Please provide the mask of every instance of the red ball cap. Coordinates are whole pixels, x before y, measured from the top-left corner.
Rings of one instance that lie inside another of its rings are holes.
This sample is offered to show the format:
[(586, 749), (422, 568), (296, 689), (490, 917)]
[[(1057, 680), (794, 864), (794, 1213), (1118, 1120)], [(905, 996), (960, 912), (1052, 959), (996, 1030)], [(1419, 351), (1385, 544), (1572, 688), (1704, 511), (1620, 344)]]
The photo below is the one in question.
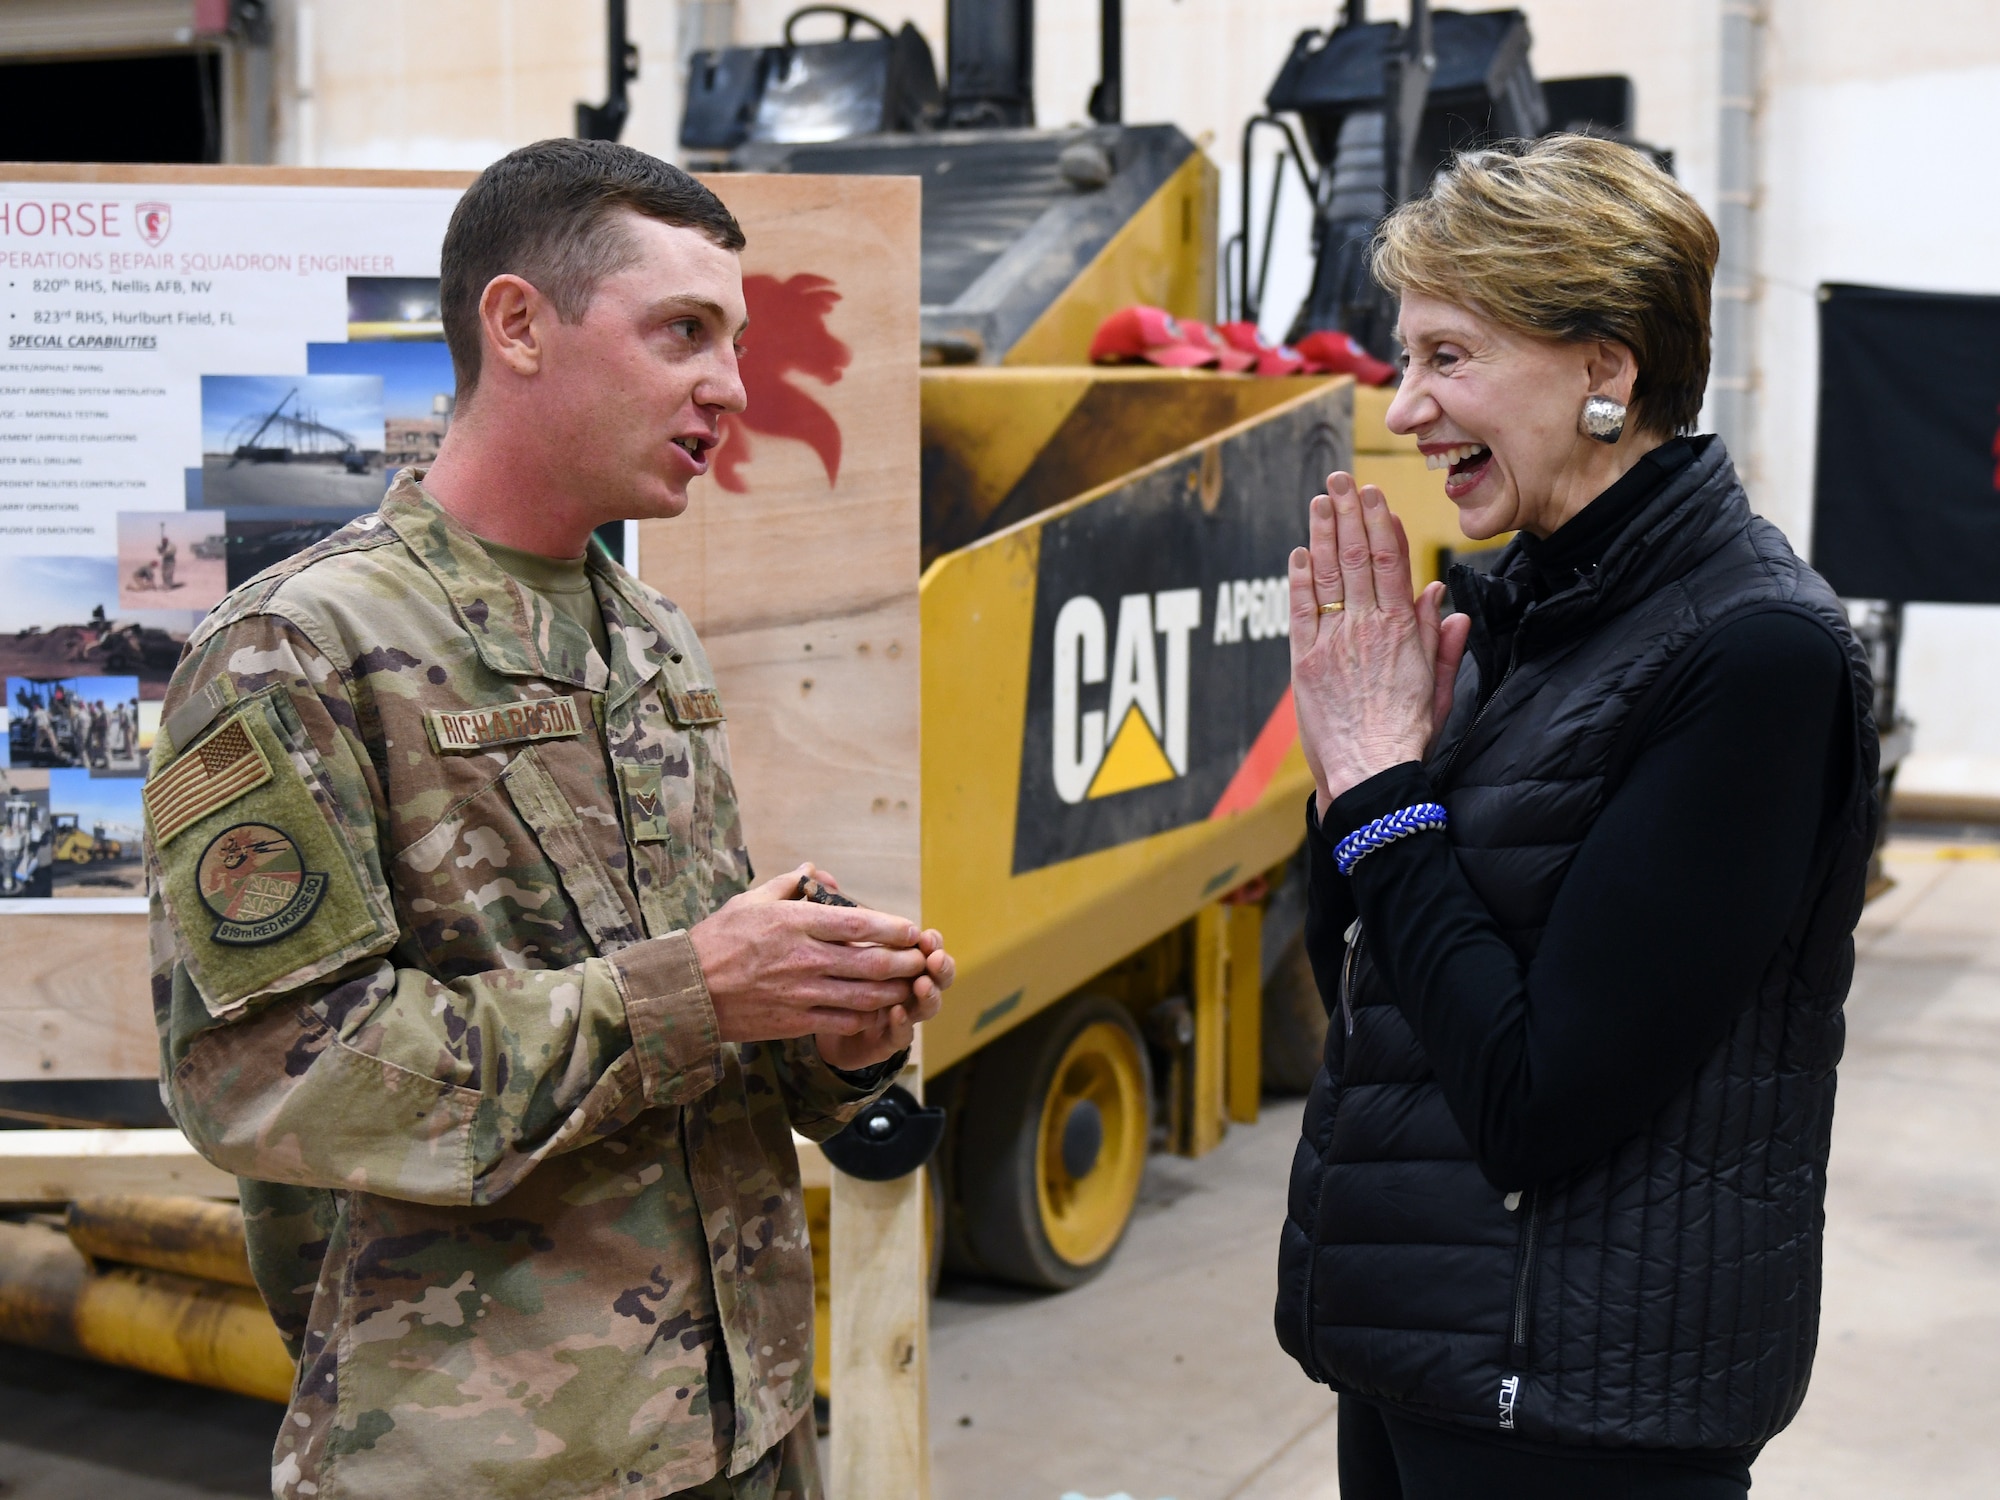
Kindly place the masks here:
[(1253, 322), (1238, 321), (1221, 325), (1219, 333), (1231, 346), (1254, 361), (1256, 374), (1262, 377), (1279, 377), (1308, 372), (1308, 363), (1299, 351), (1287, 345), (1275, 343), (1261, 334)]
[(1349, 334), (1334, 330), (1323, 330), (1309, 334), (1298, 341), (1297, 350), (1318, 372), (1353, 374), (1362, 384), (1385, 385), (1396, 375), (1394, 367), (1372, 356)]
[(1119, 310), (1106, 318), (1098, 327), (1090, 348), (1090, 360), (1101, 363), (1140, 359), (1162, 367), (1187, 368), (1219, 363), (1219, 351), (1205, 341), (1197, 341), (1180, 321), (1160, 308), (1138, 305)]
[(1215, 350), (1220, 370), (1231, 373), (1239, 373), (1252, 369), (1257, 363), (1257, 355), (1239, 350), (1215, 328), (1203, 322), (1183, 319), (1178, 321), (1190, 342), (1198, 347), (1207, 347)]

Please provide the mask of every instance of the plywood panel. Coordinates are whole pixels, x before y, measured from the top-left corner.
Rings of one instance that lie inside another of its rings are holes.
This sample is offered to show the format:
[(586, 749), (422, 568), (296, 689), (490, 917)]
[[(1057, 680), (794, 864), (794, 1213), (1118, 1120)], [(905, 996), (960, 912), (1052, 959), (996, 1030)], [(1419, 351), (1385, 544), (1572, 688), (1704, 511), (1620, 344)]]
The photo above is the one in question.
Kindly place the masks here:
[(708, 647), (730, 722), (731, 749), (753, 862), (764, 873), (812, 858), (867, 903), (915, 915), (921, 912), (918, 787), (919, 672), (917, 594), (919, 568), (918, 183), (909, 179), (724, 174), (707, 180), (742, 221), (748, 240), (743, 261), (752, 319), (744, 368), (752, 405), (716, 453), (716, 472), (696, 482), (686, 515), (641, 525), (640, 572), (687, 612)]
[(151, 1012), (145, 917), (137, 915), (0, 915), (0, 1081), (155, 1077), (157, 1072), (158, 1046)]
[(913, 860), (919, 847), (918, 700), (908, 667), (917, 656), (919, 625), (914, 598), (848, 617), (717, 634), (707, 641), (728, 712), (730, 743), (756, 870), (773, 874), (808, 857), (831, 871), (858, 900), (914, 916), (919, 909)]

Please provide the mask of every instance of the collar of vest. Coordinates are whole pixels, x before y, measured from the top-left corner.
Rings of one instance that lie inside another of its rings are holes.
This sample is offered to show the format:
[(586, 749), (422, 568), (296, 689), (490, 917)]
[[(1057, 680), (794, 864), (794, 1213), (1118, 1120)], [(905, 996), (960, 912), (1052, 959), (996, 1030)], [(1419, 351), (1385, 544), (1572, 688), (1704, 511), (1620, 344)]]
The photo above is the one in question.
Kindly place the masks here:
[(1721, 439), (1707, 438), (1693, 461), (1661, 485), (1607, 550), (1600, 564), (1551, 596), (1536, 602), (1532, 586), (1535, 571), (1520, 540), (1509, 543), (1489, 573), (1455, 565), (1448, 578), (1453, 603), (1472, 618), (1471, 650), (1482, 684), (1496, 685), (1510, 657), (1586, 635), (1600, 620), (1621, 611), (1691, 571), (1749, 524), (1752, 511)]

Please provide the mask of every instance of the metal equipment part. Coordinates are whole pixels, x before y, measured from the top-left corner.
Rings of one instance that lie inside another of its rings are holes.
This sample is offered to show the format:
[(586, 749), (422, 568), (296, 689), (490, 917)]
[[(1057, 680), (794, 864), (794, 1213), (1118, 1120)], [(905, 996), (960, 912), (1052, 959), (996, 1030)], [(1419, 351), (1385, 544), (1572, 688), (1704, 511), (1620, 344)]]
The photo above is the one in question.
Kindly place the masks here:
[(580, 102), (575, 107), (575, 134), (582, 139), (618, 140), (630, 111), (628, 84), (639, 77), (639, 48), (628, 37), (626, 0), (607, 0), (607, 96), (604, 104), (595, 106)]
[[(1247, 121), (1242, 138), (1241, 227), (1224, 256), (1232, 265), (1231, 302), (1237, 317), (1261, 318), (1279, 195), (1293, 171), (1312, 196), (1315, 269), (1311, 287), (1286, 336), (1293, 341), (1314, 330), (1338, 329), (1352, 334), (1380, 358), (1394, 358), (1394, 304), (1372, 281), (1366, 256), (1376, 228), (1394, 206), (1420, 194), (1453, 153), (1508, 139), (1535, 138), (1553, 130), (1598, 132), (1648, 151), (1671, 171), (1671, 156), (1632, 139), (1632, 84), (1621, 75), (1538, 82), (1530, 63), (1531, 35), (1522, 11), (1433, 11), (1426, 0), (1413, 0), (1408, 23), (1367, 21), (1365, 0), (1347, 0), (1339, 27), (1300, 33), (1266, 96), (1267, 113)], [(1259, 138), (1276, 133), (1279, 153), (1264, 182), (1262, 215), (1256, 210)]]
[(923, 181), (922, 335), (927, 363), (1064, 364), (1084, 362), (1091, 334), (1104, 316), (1135, 301), (1159, 305), (1180, 316), (1208, 319), (1214, 306), (1215, 169), (1178, 128), (1159, 126), (1092, 126), (1055, 132), (1014, 129), (876, 135), (812, 144), (749, 143), (730, 154), (732, 170), (916, 176)]
[[(246, 1285), (131, 1264), (96, 1264), (72, 1236), (44, 1222), (0, 1223), (0, 1339), (74, 1357), (89, 1358), (278, 1402), (288, 1400), (296, 1370), (258, 1293)], [(100, 1215), (92, 1224), (100, 1236), (109, 1232), (125, 1253), (135, 1249), (162, 1259), (172, 1254), (150, 1248), (143, 1217), (107, 1228)]]
[[(788, 16), (781, 45), (704, 49), (691, 56), (680, 144), (691, 152), (725, 152), (749, 142), (799, 143), (834, 140), (861, 134), (928, 128), (941, 122), (943, 101), (928, 44), (908, 22), (896, 31), (863, 12), (836, 5), (808, 5)], [(820, 14), (839, 18), (844, 31), (838, 40), (800, 41), (793, 35), (797, 22)], [(856, 27), (866, 28), (874, 35), (856, 36)]]
[(921, 1169), (931, 1159), (944, 1135), (946, 1113), (936, 1106), (922, 1104), (901, 1085), (892, 1085), (881, 1097), (821, 1145), (828, 1161), (838, 1170), (865, 1181), (890, 1181)]

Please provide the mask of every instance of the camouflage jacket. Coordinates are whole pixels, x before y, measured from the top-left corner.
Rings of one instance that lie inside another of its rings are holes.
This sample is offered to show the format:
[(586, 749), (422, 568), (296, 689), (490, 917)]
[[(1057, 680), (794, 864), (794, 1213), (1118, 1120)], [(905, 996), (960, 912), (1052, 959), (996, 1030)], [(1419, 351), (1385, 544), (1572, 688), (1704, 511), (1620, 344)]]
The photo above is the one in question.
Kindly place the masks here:
[(656, 1497), (750, 1465), (798, 1422), (812, 1394), (812, 1272), (792, 1130), (824, 1138), (873, 1096), (823, 1063), (812, 1043), (724, 1044), (686, 929), (749, 881), (716, 691), (694, 631), (671, 604), (601, 557), (589, 569), (610, 640), (606, 664), (581, 627), (517, 585), (405, 473), (379, 510), (233, 592), (196, 633), (169, 690), (146, 791), (155, 1009), (175, 1118), (206, 1158), (243, 1178), (253, 1266), (301, 1368), (273, 1462), (278, 1496)]

